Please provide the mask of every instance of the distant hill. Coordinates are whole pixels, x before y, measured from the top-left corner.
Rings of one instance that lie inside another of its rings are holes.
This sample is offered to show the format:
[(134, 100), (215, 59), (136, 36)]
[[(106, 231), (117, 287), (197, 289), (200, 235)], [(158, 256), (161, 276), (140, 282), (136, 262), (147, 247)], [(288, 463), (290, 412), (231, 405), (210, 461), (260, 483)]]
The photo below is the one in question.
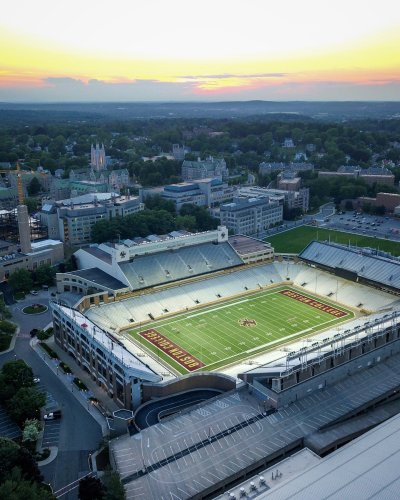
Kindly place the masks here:
[(343, 102), (289, 101), (285, 102), (269, 101), (249, 101), (243, 102), (233, 101), (231, 102), (139, 102), (117, 103), (106, 102), (100, 103), (10, 103), (0, 103), (0, 122), (6, 124), (23, 122), (28, 123), (35, 122), (39, 120), (54, 121), (62, 121), (69, 120), (73, 121), (122, 120), (161, 118), (239, 118), (255, 116), (261, 116), (265, 118), (290, 120), (307, 118), (316, 120), (337, 121), (371, 118), (377, 119), (400, 118), (400, 102)]

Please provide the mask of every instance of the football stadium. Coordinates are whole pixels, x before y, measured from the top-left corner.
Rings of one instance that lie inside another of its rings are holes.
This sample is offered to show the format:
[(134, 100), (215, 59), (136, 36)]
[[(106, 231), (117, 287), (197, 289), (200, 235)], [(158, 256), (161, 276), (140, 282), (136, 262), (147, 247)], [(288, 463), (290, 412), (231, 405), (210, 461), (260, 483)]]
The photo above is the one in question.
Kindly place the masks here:
[[(346, 324), (356, 320), (363, 322), (382, 311), (387, 312), (397, 304), (396, 290), (400, 277), (398, 260), (329, 243), (314, 242), (298, 255), (275, 255), (269, 244), (250, 237), (238, 236), (229, 237), (225, 226), (217, 230), (198, 234), (178, 233), (134, 241), (127, 240), (118, 244), (93, 245), (75, 252), (81, 270), (57, 276), (59, 289), (64, 301), (54, 305), (53, 309), (75, 320), (75, 325), (93, 340), (103, 341), (104, 348), (116, 355), (119, 348), (131, 370), (127, 377), (132, 378), (135, 371), (139, 382), (169, 381), (184, 375), (208, 372), (220, 372), (236, 377), (254, 364), (260, 365), (269, 360), (273, 354), (291, 351), (294, 342), (303, 347), (346, 330)], [(94, 360), (83, 344), (78, 350), (70, 335), (59, 335), (60, 345), (73, 355), (89, 370), (95, 369), (101, 384), (110, 392), (108, 376), (104, 375), (109, 368), (103, 359)], [(124, 396), (120, 402), (129, 407), (136, 406)]]
[[(123, 410), (114, 413), (110, 426), (110, 451), (111, 466), (119, 472), (127, 498), (176, 499), (237, 498), (259, 494), (261, 499), (274, 492), (282, 474), (296, 477), (339, 448), (400, 413), (400, 259), (374, 249), (358, 248), (314, 240), (298, 254), (276, 254), (269, 243), (239, 235), (229, 236), (225, 226), (214, 231), (195, 234), (180, 232), (133, 241), (89, 246), (76, 251), (79, 270), (57, 274), (58, 297), (52, 304), (55, 340)], [(126, 411), (136, 430), (128, 432), (128, 421), (117, 413)], [(334, 471), (341, 459), (337, 456), (325, 466)], [(355, 461), (361, 457), (356, 444), (351, 453)], [(372, 435), (365, 446), (378, 446)]]

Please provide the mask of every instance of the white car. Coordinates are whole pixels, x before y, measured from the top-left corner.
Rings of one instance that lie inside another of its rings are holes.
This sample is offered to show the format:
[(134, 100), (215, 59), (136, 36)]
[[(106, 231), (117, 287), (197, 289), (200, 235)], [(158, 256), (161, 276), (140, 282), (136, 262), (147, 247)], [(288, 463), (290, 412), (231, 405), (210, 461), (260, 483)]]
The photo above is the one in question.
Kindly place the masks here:
[(34, 377), (33, 380), (34, 384), (36, 384), (40, 383), (40, 378), (38, 377)]
[(33, 295), (38, 295), (38, 292), (36, 290), (32, 290), (29, 292)]
[(44, 415), (44, 420), (49, 420), (60, 419), (61, 417), (61, 412), (60, 410), (56, 410), (58, 411), (51, 412), (47, 414)]

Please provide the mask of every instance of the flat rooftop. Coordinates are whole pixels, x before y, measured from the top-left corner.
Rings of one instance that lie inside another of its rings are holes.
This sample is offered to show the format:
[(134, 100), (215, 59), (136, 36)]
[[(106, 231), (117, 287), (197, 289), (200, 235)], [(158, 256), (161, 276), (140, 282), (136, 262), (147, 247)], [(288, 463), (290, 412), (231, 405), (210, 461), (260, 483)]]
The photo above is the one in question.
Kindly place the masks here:
[(67, 274), (71, 274), (98, 284), (107, 288), (114, 290), (124, 289), (129, 288), (128, 286), (119, 280), (101, 270), (97, 268), (87, 268), (89, 269), (84, 269), (70, 272)]
[(270, 244), (257, 239), (242, 235), (238, 235), (234, 236), (229, 236), (228, 240), (230, 244), (235, 250), (238, 254), (242, 255), (246, 255), (264, 251), (264, 250), (272, 248)]

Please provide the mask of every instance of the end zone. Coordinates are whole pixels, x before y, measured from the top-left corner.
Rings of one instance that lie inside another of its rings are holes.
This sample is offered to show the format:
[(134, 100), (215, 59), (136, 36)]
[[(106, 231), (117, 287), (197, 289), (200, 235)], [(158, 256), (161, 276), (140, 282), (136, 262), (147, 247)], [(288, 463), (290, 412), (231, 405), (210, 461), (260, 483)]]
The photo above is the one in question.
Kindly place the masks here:
[(139, 333), (139, 335), (158, 348), (187, 370), (191, 372), (199, 369), (205, 366), (205, 364), (171, 341), (154, 329), (149, 329)]

